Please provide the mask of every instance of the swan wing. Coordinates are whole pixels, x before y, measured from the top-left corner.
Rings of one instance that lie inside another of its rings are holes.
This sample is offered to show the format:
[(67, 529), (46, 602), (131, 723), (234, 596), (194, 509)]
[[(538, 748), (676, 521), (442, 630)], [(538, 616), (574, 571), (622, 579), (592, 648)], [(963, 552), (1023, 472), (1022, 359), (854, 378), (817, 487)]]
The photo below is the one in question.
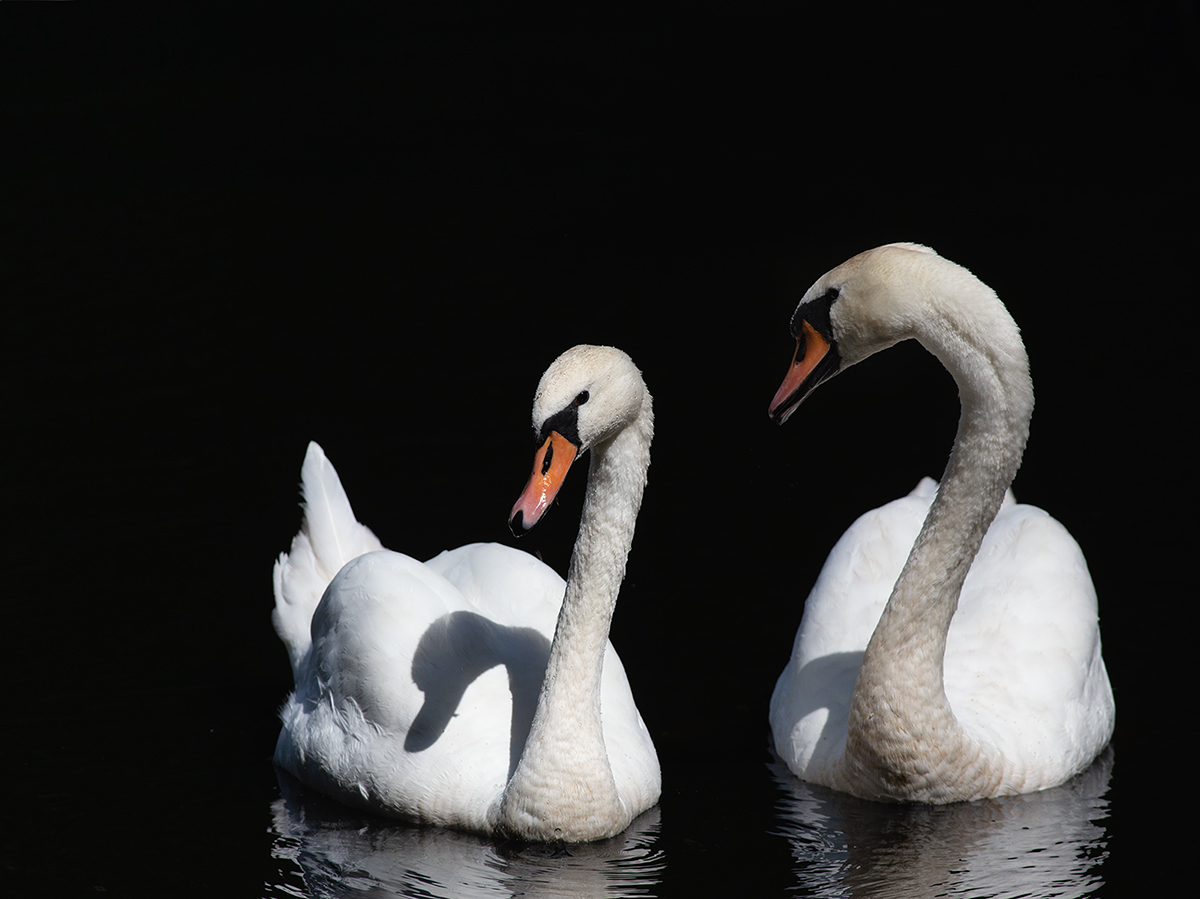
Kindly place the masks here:
[(362, 553), (382, 549), (380, 542), (371, 530), (357, 520), (336, 471), (317, 442), (310, 442), (302, 467), (301, 478), (304, 518), (288, 552), (281, 554), (273, 570), (275, 607), (272, 616), (274, 625), (289, 654), (294, 676), (298, 683), (300, 666), (310, 646), (310, 622), (325, 589), (344, 564)]
[(504, 545), (492, 543), (476, 543), (444, 551), (426, 563), (427, 567), (445, 578), (471, 607), (502, 625), (536, 627), (549, 638), (553, 635), (565, 588), (565, 582), (554, 570), (531, 554)]
[(937, 482), (925, 477), (910, 494), (860, 516), (837, 541), (827, 558), (805, 603), (790, 659), (778, 679), (770, 703), (770, 720), (777, 752), (799, 776), (822, 783), (821, 772), (829, 769), (844, 751), (850, 702), (864, 652), (936, 493)]
[(438, 571), (403, 554), (383, 550), (354, 558), (334, 577), (312, 621), (313, 642), (302, 681), (282, 712), (284, 725), (276, 751), (276, 761), (313, 786), (345, 802), (436, 824), (486, 829), (488, 809), (499, 796), (521, 751), (535, 707), (551, 639), (544, 624), (504, 625), (487, 617)]
[(992, 524), (968, 574), (947, 638), (944, 673), (947, 698), (964, 728), (998, 746), (1006, 756), (1028, 772), (1021, 777), (1052, 783), (1080, 771), (1108, 743), (1115, 715), (1112, 694), (1102, 658), (1096, 593), (1081, 549), (1063, 525), (1038, 507), (1017, 504), (1004, 506)]

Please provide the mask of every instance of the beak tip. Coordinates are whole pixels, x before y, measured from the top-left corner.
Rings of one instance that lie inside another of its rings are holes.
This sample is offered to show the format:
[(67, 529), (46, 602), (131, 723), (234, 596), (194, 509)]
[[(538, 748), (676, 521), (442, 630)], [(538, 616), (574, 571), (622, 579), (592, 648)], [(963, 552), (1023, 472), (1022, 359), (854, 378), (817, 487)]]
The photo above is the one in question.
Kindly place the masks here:
[(514, 537), (522, 537), (526, 531), (523, 521), (523, 510), (517, 509), (510, 517), (508, 524), (510, 530)]

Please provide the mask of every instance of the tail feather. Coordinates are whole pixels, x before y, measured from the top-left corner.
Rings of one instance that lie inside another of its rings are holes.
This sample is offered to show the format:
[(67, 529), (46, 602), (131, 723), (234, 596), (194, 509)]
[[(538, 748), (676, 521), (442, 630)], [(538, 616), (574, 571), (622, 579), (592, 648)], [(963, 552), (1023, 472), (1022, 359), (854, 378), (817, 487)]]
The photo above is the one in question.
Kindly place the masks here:
[(317, 443), (310, 442), (302, 468), (302, 489), (304, 516), (300, 530), (293, 540), (289, 552), (281, 554), (274, 568), (274, 588), (276, 604), (272, 617), (277, 632), (287, 647), (295, 678), (299, 678), (299, 670), (311, 643), (310, 628), (311, 618), (328, 584), (345, 563), (364, 553), (383, 548), (379, 540), (366, 526), (358, 522), (336, 472)]

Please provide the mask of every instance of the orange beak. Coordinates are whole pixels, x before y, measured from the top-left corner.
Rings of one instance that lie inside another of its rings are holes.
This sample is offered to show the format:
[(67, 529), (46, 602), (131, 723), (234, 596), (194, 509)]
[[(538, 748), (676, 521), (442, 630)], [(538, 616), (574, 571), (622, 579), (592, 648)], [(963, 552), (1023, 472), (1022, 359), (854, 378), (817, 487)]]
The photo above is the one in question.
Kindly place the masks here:
[(769, 406), (768, 415), (781, 425), (816, 386), (837, 372), (836, 354), (830, 355), (831, 344), (815, 329), (806, 320), (802, 320), (792, 364)]
[(578, 452), (577, 446), (556, 431), (551, 431), (546, 440), (536, 453), (531, 477), (512, 509), (509, 519), (510, 529), (517, 535), (533, 527), (553, 501), (564, 481), (567, 473)]

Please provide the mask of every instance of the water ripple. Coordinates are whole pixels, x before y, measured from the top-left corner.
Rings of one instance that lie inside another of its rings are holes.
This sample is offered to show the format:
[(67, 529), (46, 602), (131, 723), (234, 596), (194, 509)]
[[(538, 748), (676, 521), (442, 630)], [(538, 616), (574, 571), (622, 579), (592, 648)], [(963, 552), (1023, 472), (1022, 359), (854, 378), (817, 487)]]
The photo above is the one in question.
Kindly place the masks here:
[(269, 888), (269, 895), (325, 897), (389, 896), (466, 899), (521, 896), (572, 899), (579, 897), (618, 899), (653, 895), (661, 881), (666, 859), (658, 846), (659, 812), (657, 806), (639, 817), (626, 832), (608, 841), (580, 845), (558, 846), (499, 842), (444, 829), (412, 826), (355, 812), (318, 797), (281, 771), (279, 776), (283, 797), (272, 804), (273, 855), (280, 863), (280, 877)]
[(1107, 856), (1108, 788), (1114, 760), (1111, 747), (1085, 772), (1060, 787), (1038, 793), (943, 806), (881, 804), (864, 801), (797, 780), (779, 761), (771, 769), (784, 794), (779, 804), (780, 834), (790, 842), (795, 862), (795, 894), (822, 897), (974, 897), (994, 899), (1025, 897), (1085, 897), (1102, 885), (1096, 869)]

